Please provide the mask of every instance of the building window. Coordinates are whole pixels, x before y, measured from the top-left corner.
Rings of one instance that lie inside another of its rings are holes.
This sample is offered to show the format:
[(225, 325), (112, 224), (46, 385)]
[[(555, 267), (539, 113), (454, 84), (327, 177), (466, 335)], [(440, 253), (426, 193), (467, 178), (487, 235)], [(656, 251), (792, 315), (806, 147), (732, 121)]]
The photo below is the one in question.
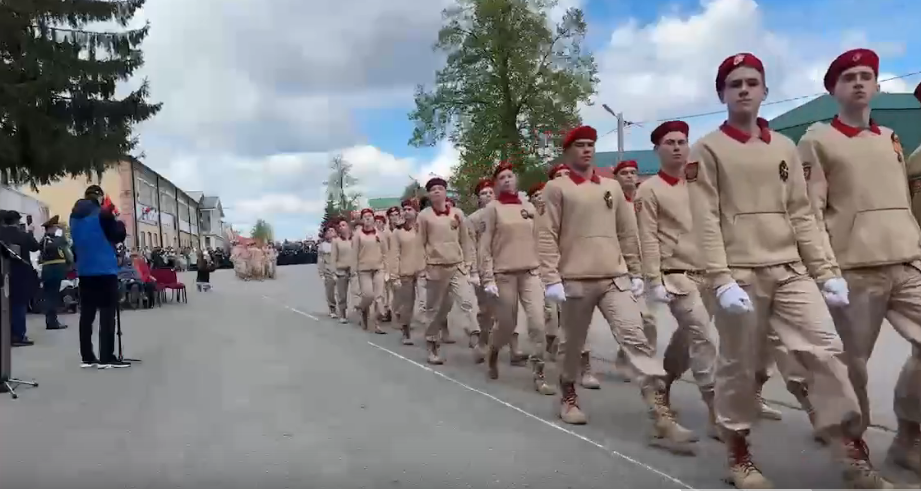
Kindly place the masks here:
[(151, 206), (157, 206), (156, 197), (156, 193), (154, 185), (139, 177), (136, 180), (137, 202)]

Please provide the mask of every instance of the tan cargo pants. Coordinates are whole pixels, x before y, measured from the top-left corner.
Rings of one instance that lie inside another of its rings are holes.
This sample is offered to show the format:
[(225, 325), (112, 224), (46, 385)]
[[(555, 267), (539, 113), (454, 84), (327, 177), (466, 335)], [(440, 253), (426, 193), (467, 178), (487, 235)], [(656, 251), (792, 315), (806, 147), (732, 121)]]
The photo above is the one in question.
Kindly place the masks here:
[(666, 372), (672, 377), (676, 379), (690, 369), (697, 385), (702, 391), (712, 389), (715, 382), (716, 346), (710, 331), (711, 312), (715, 311), (715, 298), (705, 279), (700, 275), (693, 273), (672, 273), (663, 276), (663, 283), (667, 291), (674, 297), (667, 307), (678, 323), (664, 354), (663, 363)]
[(558, 336), (560, 331), (560, 310), (558, 304), (549, 300), (545, 300), (544, 306), (545, 320), (545, 331), (547, 336)]
[(377, 315), (383, 314), (385, 306), (383, 301), (384, 287), (384, 272), (380, 270), (371, 270), (369, 271), (359, 271), (358, 276), (359, 290), (361, 299), (358, 308), (363, 311), (368, 310), (369, 323), (376, 323)]
[(626, 360), (633, 372), (637, 374), (640, 386), (646, 388), (661, 388), (662, 379), (665, 375), (662, 363), (656, 359), (643, 331), (642, 319), (638, 301), (631, 291), (631, 278), (625, 275), (614, 279), (567, 281), (563, 282), (566, 299), (561, 308), (566, 341), (561, 370), (561, 377), (564, 382), (576, 382), (580, 375), (582, 351), (595, 308), (597, 307), (609, 325), (616, 341), (624, 350)]
[[(643, 329), (654, 355), (657, 350), (657, 320), (654, 311), (650, 309), (646, 302), (645, 296), (641, 296), (638, 300), (640, 307)], [(614, 365), (615, 369), (621, 372), (629, 372), (629, 367), (624, 350), (620, 348), (615, 356)], [(588, 349), (583, 350), (588, 352)]]
[(720, 337), (716, 376), (715, 408), (717, 423), (729, 432), (747, 431), (758, 421), (760, 409), (756, 395), (758, 371), (763, 368), (763, 355), (771, 328), (782, 343), (810, 375), (810, 400), (814, 405), (816, 417), (815, 429), (822, 432), (843, 424), (843, 429), (850, 435), (859, 421), (860, 411), (856, 395), (849, 381), (841, 342), (831, 328), (830, 315), (817, 285), (801, 262), (760, 268), (734, 268), (731, 275), (752, 300), (754, 312), (734, 315), (718, 308), (715, 317), (715, 324)]
[[(489, 334), (493, 329), (497, 322), (496, 310), (499, 308), (497, 299), (493, 298), (483, 290), (483, 285), (474, 287), (477, 302), (476, 309), (477, 330), (483, 333)], [(517, 313), (517, 303), (516, 305), (516, 315)]]
[(455, 303), (461, 310), (461, 316), (464, 332), (469, 332), (476, 323), (476, 315), (474, 311), (475, 294), (466, 274), (459, 265), (429, 265), (426, 269), (424, 323), (425, 327), (425, 336), (427, 341), (440, 342), (440, 332), (446, 328), (448, 315)]
[(348, 308), (350, 301), (353, 306), (358, 304), (354, 300), (354, 296), (352, 293), (352, 285), (357, 283), (356, 275), (352, 274), (351, 268), (346, 268), (336, 270), (336, 284), (337, 306), (338, 313), (341, 318), (346, 318), (348, 313)]
[(415, 276), (401, 276), (399, 286), (395, 286), (394, 291), (394, 302), (393, 311), (398, 316), (399, 322), (401, 327), (405, 326), (412, 327), (419, 322), (420, 318), (421, 303), (417, 301), (417, 291), (419, 279)]
[(520, 301), (526, 317), (527, 332), (531, 351), (530, 356), (533, 359), (543, 360), (545, 348), (544, 314), (543, 310), (544, 302), (543, 284), (540, 279), (538, 271), (536, 270), (495, 274), (495, 281), (500, 295), (495, 299), (497, 327), (491, 335), (489, 345), (497, 351), (509, 344), (518, 323), (518, 306)]
[(860, 430), (865, 431), (870, 422), (870, 410), (867, 391), (868, 378), (867, 364), (879, 335), (883, 319), (887, 319), (894, 329), (912, 345), (912, 352), (902, 369), (896, 384), (893, 403), (896, 417), (901, 420), (921, 424), (921, 262), (917, 261), (913, 263), (848, 270), (843, 272), (850, 291), (848, 307), (832, 309), (835, 326), (842, 341), (851, 381), (860, 403), (862, 418)]

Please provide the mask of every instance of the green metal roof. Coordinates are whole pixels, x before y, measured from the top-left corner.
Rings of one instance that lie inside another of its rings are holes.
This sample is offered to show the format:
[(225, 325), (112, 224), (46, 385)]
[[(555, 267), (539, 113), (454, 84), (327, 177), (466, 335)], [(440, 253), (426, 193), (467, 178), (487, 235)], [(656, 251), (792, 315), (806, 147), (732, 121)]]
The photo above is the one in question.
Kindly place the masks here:
[(396, 206), (400, 206), (402, 200), (398, 197), (394, 198), (392, 197), (390, 198), (372, 198), (368, 200), (368, 208), (376, 210), (385, 210), (391, 207)]
[(618, 158), (618, 152), (598, 152), (595, 156), (595, 166), (604, 168), (616, 166), (620, 160), (628, 161), (633, 160), (637, 162), (638, 166), (638, 174), (643, 175), (651, 175), (657, 173), (659, 169), (659, 162), (658, 157), (652, 149), (646, 150), (635, 150), (623, 152), (622, 158)]

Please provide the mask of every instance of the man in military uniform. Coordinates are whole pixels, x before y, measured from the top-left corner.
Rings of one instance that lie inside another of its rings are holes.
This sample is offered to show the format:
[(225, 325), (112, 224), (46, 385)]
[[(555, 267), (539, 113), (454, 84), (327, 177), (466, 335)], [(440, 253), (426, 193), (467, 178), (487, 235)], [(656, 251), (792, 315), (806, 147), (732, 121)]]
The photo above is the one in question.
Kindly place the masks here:
[(26, 317), (29, 303), (33, 296), (37, 287), (37, 276), (30, 262), (30, 253), (39, 250), (39, 245), (33, 235), (34, 225), (29, 223), (23, 231), (20, 225), (22, 217), (18, 211), (2, 211), (0, 218), (0, 239), (23, 259), (23, 261), (11, 261), (9, 302), (11, 311), (11, 343), (13, 347), (30, 346), (34, 344), (26, 334)]
[(41, 276), (44, 296), (46, 323), (46, 329), (52, 330), (68, 328), (59, 322), (58, 313), (61, 297), (60, 288), (68, 270), (73, 264), (73, 257), (59, 222), (59, 216), (55, 215), (43, 224), (45, 234), (40, 243), (40, 254)]

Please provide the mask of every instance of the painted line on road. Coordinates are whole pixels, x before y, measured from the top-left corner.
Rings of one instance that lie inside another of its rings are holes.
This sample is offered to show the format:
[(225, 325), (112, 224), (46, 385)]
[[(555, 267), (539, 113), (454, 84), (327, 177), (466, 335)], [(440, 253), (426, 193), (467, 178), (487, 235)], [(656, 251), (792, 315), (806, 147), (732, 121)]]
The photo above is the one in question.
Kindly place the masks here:
[(378, 344), (368, 341), (369, 345), (444, 379), (465, 389), (492, 400), (527, 417), (581, 440), (602, 450), (615, 457), (622, 459), (670, 481), (684, 488), (694, 491), (697, 490), (681, 480), (629, 456), (608, 448), (601, 444), (578, 433), (533, 414), (486, 392), (482, 391), (457, 380), (439, 371), (408, 358)]
[(309, 318), (315, 321), (319, 321), (319, 318), (311, 314), (303, 312), (297, 309), (284, 304), (280, 302), (275, 299), (265, 295), (261, 296), (267, 300), (271, 302), (275, 303), (290, 311), (301, 315)]

